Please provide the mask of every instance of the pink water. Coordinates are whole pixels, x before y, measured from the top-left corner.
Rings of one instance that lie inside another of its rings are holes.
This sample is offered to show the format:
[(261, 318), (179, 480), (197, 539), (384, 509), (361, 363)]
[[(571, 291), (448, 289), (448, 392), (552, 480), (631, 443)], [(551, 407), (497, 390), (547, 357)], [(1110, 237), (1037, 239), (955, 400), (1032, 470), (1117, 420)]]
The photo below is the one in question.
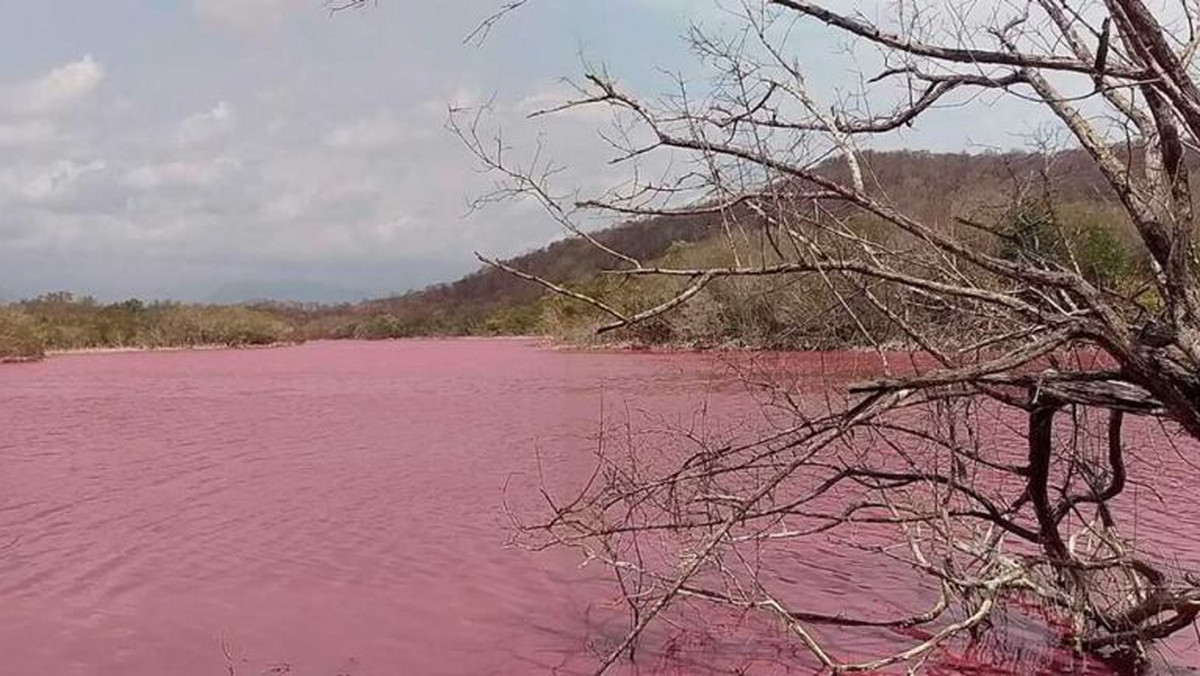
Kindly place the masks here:
[[(711, 356), (581, 353), (546, 350), (527, 340), (320, 343), (275, 350), (69, 356), (0, 370), (0, 674), (150, 676), (170, 674), (453, 675), (577, 673), (591, 664), (588, 650), (620, 635), (608, 605), (608, 588), (567, 554), (533, 554), (504, 546), (509, 535), (501, 506), (505, 490), (519, 503), (537, 484), (536, 455), (554, 476), (567, 481), (590, 470), (591, 438), (601, 417), (690, 424), (702, 403), (739, 425), (752, 415), (743, 391)], [(711, 636), (677, 638), (630, 670), (645, 673), (709, 673), (716, 652), (777, 672), (805, 662), (759, 645), (723, 644), (719, 626)], [(823, 604), (858, 610), (878, 603), (829, 564), (807, 582), (824, 594)], [(1163, 519), (1145, 518), (1154, 534), (1196, 552), (1200, 512), (1190, 507)], [(998, 674), (1054, 669), (1019, 642)], [(982, 657), (950, 654), (939, 657), (941, 673), (977, 673)], [(1191, 638), (1174, 646), (1170, 662), (1184, 668), (1198, 660)], [(880, 569), (871, 581), (881, 587), (903, 584), (904, 575)], [(867, 358), (841, 357), (837, 369), (870, 369)]]

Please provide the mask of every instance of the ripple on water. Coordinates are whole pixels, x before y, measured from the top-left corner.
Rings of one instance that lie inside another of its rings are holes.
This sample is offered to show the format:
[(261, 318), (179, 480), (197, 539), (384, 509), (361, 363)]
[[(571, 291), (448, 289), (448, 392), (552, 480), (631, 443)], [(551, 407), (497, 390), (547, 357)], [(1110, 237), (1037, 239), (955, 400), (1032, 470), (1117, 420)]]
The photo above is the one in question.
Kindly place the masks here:
[[(167, 674), (265, 673), (289, 664), (290, 674), (386, 674), (465, 675), (584, 671), (594, 652), (621, 640), (604, 584), (572, 558), (554, 553), (536, 557), (506, 547), (501, 488), (530, 491), (538, 475), (533, 448), (559, 477), (579, 480), (589, 471), (596, 421), (629, 411), (660, 424), (694, 422), (694, 409), (705, 402), (730, 424), (750, 425), (749, 401), (712, 356), (578, 353), (540, 349), (528, 342), (500, 340), (314, 344), (281, 350), (99, 355), (64, 358), (3, 372), (0, 454), (6, 461), (0, 480), (0, 640), (5, 674), (152, 676)], [(686, 618), (698, 630), (682, 635), (656, 629), (642, 658), (620, 674), (728, 674), (727, 666), (753, 666), (751, 673), (785, 673), (812, 662), (792, 644), (768, 639), (774, 625), (732, 626), (725, 620)], [(881, 590), (909, 584), (901, 572), (880, 568), (865, 578), (843, 566), (836, 541), (815, 542), (782, 571), (783, 583), (806, 601), (834, 609), (893, 610), (878, 601)], [(1011, 644), (970, 646), (938, 657), (933, 674), (1048, 674), (1069, 667), (1028, 630), (1012, 632)], [(1200, 509), (1193, 500), (1167, 511), (1147, 501), (1139, 517), (1146, 535), (1200, 561)], [(867, 368), (861, 357), (792, 356), (800, 369), (849, 379)], [(1164, 481), (1165, 490), (1187, 495), (1194, 482), (1167, 453), (1143, 459)], [(845, 643), (846, 650), (866, 652), (889, 636), (879, 632)], [(1198, 654), (1190, 641), (1173, 658), (1178, 665), (1196, 661)], [(1085, 673), (1105, 674), (1099, 665), (1084, 665)]]

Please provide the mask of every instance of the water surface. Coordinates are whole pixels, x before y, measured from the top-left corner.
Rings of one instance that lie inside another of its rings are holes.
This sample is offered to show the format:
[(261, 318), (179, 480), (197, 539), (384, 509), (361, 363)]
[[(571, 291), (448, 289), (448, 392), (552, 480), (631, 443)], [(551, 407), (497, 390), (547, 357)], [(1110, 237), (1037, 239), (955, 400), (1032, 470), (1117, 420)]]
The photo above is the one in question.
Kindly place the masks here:
[[(696, 425), (698, 406), (722, 412), (724, 425), (754, 424), (746, 394), (714, 356), (554, 351), (519, 340), (318, 343), (277, 350), (82, 355), (0, 368), (0, 648), (4, 673), (27, 675), (300, 674), (318, 676), (385, 674), (471, 675), (576, 672), (589, 665), (589, 650), (617, 637), (605, 585), (566, 554), (532, 554), (504, 546), (510, 533), (501, 505), (505, 492), (532, 495), (540, 463), (562, 481), (588, 473), (598, 420), (620, 417), (663, 425)], [(804, 660), (762, 645), (725, 645), (713, 637), (697, 640), (696, 654), (738, 653), (767, 671), (783, 672)], [(1165, 521), (1147, 513), (1144, 528), (1195, 551), (1200, 519), (1190, 506)], [(712, 660), (690, 659), (686, 641), (630, 670), (642, 673), (709, 673)], [(830, 568), (820, 583), (828, 604), (857, 610), (878, 604)], [(871, 368), (867, 357), (840, 356), (835, 369), (848, 377)], [(1050, 663), (1020, 656), (991, 673), (1025, 673)], [(941, 673), (964, 673), (974, 656), (945, 655)], [(1197, 656), (1190, 640), (1179, 644), (1174, 663), (1187, 665)], [(904, 578), (880, 569), (872, 580), (883, 588)]]

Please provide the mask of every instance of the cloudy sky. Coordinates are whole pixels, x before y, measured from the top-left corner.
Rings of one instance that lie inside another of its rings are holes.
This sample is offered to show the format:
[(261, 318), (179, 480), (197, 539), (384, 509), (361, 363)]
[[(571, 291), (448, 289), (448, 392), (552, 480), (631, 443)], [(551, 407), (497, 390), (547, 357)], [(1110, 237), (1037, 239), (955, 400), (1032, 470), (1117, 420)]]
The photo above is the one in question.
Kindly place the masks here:
[[(333, 286), (352, 296), (401, 290), (457, 276), (474, 268), (472, 250), (504, 256), (530, 249), (562, 234), (554, 224), (527, 205), (505, 205), (468, 216), (467, 202), (489, 185), (466, 151), (445, 128), (448, 106), (496, 99), (495, 121), (520, 140), (545, 134), (550, 146), (573, 165), (569, 179), (586, 184), (602, 171), (603, 148), (587, 115), (530, 123), (522, 115), (564, 94), (561, 78), (579, 74), (581, 59), (603, 64), (629, 88), (651, 94), (671, 87), (663, 72), (692, 73), (682, 36), (690, 19), (719, 25), (723, 12), (707, 0), (547, 0), (500, 25), (482, 46), (464, 45), (463, 37), (502, 0), (383, 0), (368, 10), (330, 15), (317, 0), (5, 0), (5, 20), (0, 26), (0, 299), (66, 288), (112, 300), (131, 296), (206, 299), (285, 287), (320, 298)], [(1015, 144), (1010, 132), (950, 113), (911, 133), (903, 142), (936, 149)], [(815, 30), (799, 56), (830, 87), (851, 71), (830, 65), (839, 44)]]

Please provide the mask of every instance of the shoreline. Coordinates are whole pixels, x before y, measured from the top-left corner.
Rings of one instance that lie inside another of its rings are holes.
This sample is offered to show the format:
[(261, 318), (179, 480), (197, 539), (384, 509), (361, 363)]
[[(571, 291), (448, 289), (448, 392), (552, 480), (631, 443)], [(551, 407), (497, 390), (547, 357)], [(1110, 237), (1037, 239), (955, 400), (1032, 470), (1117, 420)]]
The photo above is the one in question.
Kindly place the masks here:
[(16, 356), (0, 357), (0, 365), (11, 364), (19, 364), (34, 363), (42, 361), (45, 359), (45, 355), (30, 355), (26, 356)]
[[(448, 340), (479, 341), (490, 340), (535, 342), (540, 348), (555, 351), (593, 353), (664, 354), (741, 353), (808, 353), (829, 351), (818, 349), (786, 349), (747, 345), (734, 342), (718, 343), (673, 343), (649, 344), (632, 341), (597, 342), (573, 340), (559, 336), (544, 335), (451, 336), (416, 336), (404, 338), (366, 339), (326, 338), (317, 341), (348, 342), (359, 340), (366, 342), (383, 342), (413, 340)], [(51, 358), (94, 355), (150, 353), (166, 353), (196, 351), (200, 352), (234, 350), (265, 350), (299, 346), (311, 341), (299, 340), (247, 345), (211, 344), (151, 346), (127, 346), (93, 347), (47, 350), (41, 356), (35, 355), (0, 358), (0, 365), (10, 364), (37, 363)], [(852, 346), (835, 349), (837, 351), (860, 352), (875, 352), (873, 347)], [(896, 345), (882, 346), (885, 351), (903, 351), (906, 346)]]
[(288, 341), (263, 344), (235, 345), (223, 344), (172, 345), (166, 346), (125, 346), (76, 348), (46, 351), (43, 358), (47, 359), (53, 357), (110, 354), (123, 354), (165, 352), (241, 350), (264, 350), (298, 346), (304, 344), (304, 341)]
[(670, 342), (651, 344), (634, 341), (593, 342), (579, 341), (551, 336), (529, 336), (540, 341), (547, 349), (567, 351), (596, 352), (618, 352), (666, 354), (723, 353), (789, 353), (800, 354), (830, 352), (855, 352), (874, 353), (880, 350), (889, 353), (898, 353), (914, 350), (915, 346), (896, 342), (883, 344), (878, 348), (870, 346), (852, 345), (822, 348), (816, 347), (774, 347), (758, 345), (749, 345), (732, 341), (717, 343), (691, 342)]

